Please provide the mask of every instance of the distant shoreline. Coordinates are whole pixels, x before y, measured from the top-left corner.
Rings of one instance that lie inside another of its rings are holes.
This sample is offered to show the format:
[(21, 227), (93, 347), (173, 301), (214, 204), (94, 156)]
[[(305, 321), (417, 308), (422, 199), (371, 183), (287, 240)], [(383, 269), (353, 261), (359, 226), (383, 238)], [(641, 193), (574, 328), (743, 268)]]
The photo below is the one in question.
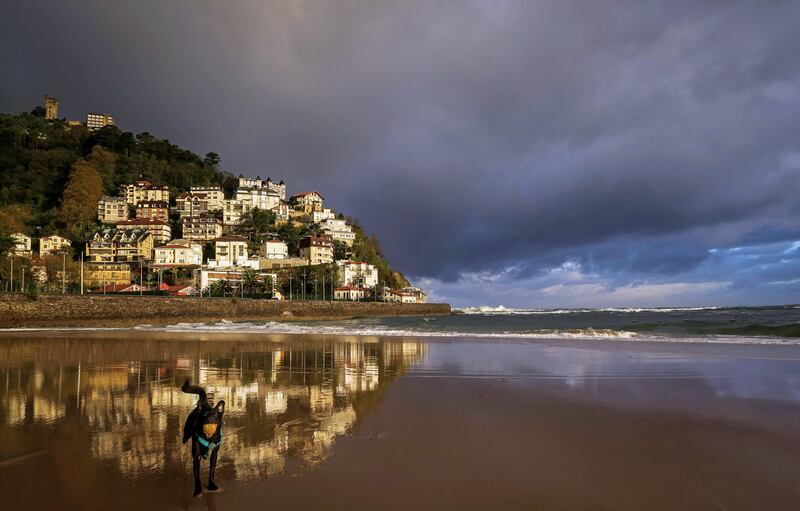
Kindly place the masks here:
[(261, 299), (131, 296), (44, 295), (34, 301), (19, 295), (0, 297), (0, 328), (47, 326), (116, 326), (147, 322), (193, 321), (246, 320), (331, 320), (378, 316), (448, 315), (452, 312), (449, 304), (413, 304), (374, 302), (320, 301), (278, 301)]

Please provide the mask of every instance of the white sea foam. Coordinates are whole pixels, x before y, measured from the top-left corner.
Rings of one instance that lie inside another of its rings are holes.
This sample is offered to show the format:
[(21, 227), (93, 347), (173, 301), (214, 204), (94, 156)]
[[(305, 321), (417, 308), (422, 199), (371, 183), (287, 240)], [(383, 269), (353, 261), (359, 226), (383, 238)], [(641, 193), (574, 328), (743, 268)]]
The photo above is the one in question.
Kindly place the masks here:
[(657, 312), (688, 312), (695, 311), (716, 310), (720, 307), (699, 307), (645, 308), (585, 308), (563, 309), (541, 309), (509, 308), (501, 305), (499, 306), (486, 306), (459, 308), (455, 308), (454, 311), (461, 314), (472, 315), (540, 315), (563, 314), (581, 314), (601, 312), (622, 313)]
[(180, 323), (163, 326), (140, 325), (134, 328), (138, 330), (172, 332), (223, 332), (324, 335), (351, 336), (424, 337), (436, 337), (503, 338), (535, 338), (539, 339), (558, 338), (588, 339), (593, 338), (634, 338), (637, 333), (619, 330), (586, 328), (566, 329), (549, 329), (522, 331), (484, 332), (471, 332), (440, 330), (440, 331), (431, 330), (395, 328), (371, 325), (367, 326), (347, 325), (329, 325), (270, 322), (232, 322), (225, 320), (215, 323)]
[[(600, 340), (634, 342), (661, 342), (697, 344), (774, 345), (800, 346), (800, 338), (785, 338), (766, 336), (748, 336), (714, 335), (698, 337), (685, 337), (664, 335), (644, 334), (621, 330), (587, 328), (492, 332), (432, 331), (410, 328), (406, 329), (385, 327), (372, 325), (325, 325), (304, 323), (256, 322), (233, 322), (226, 319), (215, 323), (200, 323), (184, 322), (168, 325), (153, 325), (145, 324), (133, 327), (133, 330), (172, 333), (205, 333), (285, 334), (386, 337), (455, 338), (525, 340)], [(33, 327), (1, 329), (6, 332), (65, 331), (119, 331), (132, 330), (127, 327)]]

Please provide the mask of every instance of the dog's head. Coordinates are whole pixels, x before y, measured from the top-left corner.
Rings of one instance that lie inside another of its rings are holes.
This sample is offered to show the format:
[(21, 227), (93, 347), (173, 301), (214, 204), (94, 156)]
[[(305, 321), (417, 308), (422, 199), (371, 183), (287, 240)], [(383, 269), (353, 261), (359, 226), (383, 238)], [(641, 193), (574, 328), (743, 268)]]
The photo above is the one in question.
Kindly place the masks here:
[(201, 416), (199, 422), (202, 428), (203, 433), (206, 438), (212, 438), (218, 433), (222, 420), (224, 414), (225, 404), (224, 400), (221, 400), (213, 407), (206, 403), (205, 406), (201, 406)]

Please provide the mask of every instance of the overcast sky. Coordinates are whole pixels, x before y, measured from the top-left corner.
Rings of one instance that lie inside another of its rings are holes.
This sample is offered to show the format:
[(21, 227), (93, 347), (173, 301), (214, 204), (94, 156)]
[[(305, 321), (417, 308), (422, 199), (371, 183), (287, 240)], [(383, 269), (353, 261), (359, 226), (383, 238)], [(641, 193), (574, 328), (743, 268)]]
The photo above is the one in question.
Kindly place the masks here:
[(0, 111), (30, 111), (47, 94), (58, 97), (62, 117), (82, 118), (86, 111), (111, 112), (125, 131), (147, 131), (200, 153), (216, 150), (231, 173), (286, 179), (291, 194), (315, 188), (326, 196), (326, 205), (359, 218), (367, 230), (378, 235), (391, 262), (438, 298), (456, 304), (550, 307), (800, 303), (800, 1), (664, 1), (322, 1), (59, 1), (13, 0), (0, 7)]

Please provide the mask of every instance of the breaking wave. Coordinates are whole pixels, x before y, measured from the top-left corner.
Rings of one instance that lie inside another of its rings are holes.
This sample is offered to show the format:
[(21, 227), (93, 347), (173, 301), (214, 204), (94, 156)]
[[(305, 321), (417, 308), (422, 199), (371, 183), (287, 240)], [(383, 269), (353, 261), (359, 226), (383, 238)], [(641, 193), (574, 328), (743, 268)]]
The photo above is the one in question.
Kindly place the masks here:
[(414, 337), (460, 337), (483, 338), (578, 339), (607, 338), (632, 338), (639, 335), (634, 332), (621, 330), (586, 328), (564, 329), (542, 329), (523, 331), (483, 332), (472, 332), (393, 328), (374, 325), (365, 326), (315, 325), (292, 323), (268, 322), (263, 323), (251, 322), (234, 322), (224, 320), (214, 323), (180, 323), (163, 326), (141, 325), (134, 328), (138, 330), (173, 332), (222, 332), (317, 335), (363, 336)]
[(562, 314), (580, 314), (601, 312), (622, 313), (657, 312), (665, 313), (668, 312), (683, 312), (713, 310), (719, 309), (719, 307), (698, 307), (644, 308), (623, 307), (619, 308), (582, 308), (560, 309), (539, 309), (509, 308), (501, 305), (499, 306), (481, 306), (475, 307), (455, 308), (453, 311), (459, 314), (474, 315), (539, 315)]

